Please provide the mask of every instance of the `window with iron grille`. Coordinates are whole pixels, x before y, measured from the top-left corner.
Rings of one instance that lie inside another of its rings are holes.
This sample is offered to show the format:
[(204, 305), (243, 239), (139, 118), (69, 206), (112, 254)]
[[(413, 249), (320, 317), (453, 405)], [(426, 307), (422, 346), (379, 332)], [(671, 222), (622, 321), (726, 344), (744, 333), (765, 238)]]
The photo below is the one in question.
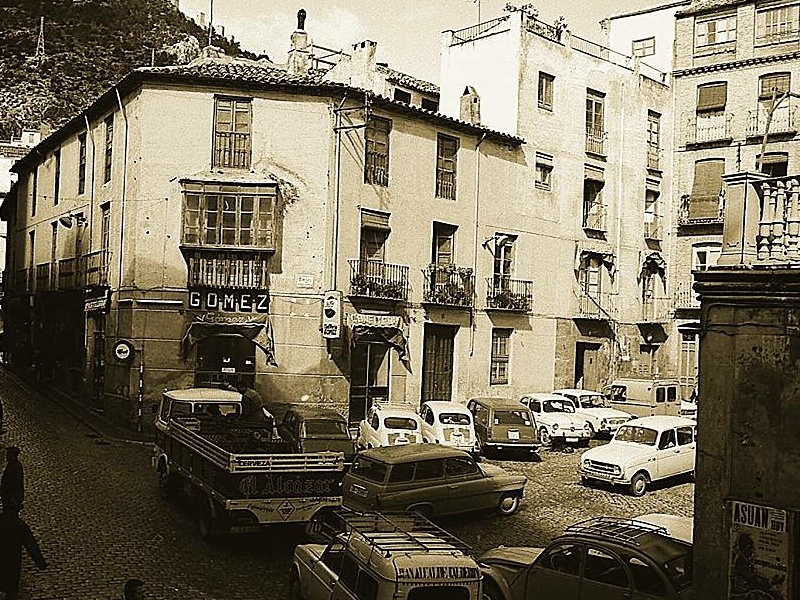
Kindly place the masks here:
[(215, 101), (214, 141), (212, 161), (212, 167), (249, 169), (251, 161), (251, 143), (252, 101), (248, 99), (217, 97)]
[(604, 140), (605, 136), (604, 129), (604, 94), (593, 90), (587, 89), (585, 122), (586, 128), (586, 151), (598, 154), (604, 154)]
[(59, 201), (60, 186), (61, 170), (61, 148), (57, 148), (54, 152), (54, 180), (53, 193), (54, 205), (57, 205)]
[(695, 45), (699, 48), (706, 46), (728, 42), (736, 40), (736, 15), (729, 15), (731, 16), (718, 17), (702, 20), (697, 20), (695, 26)]
[(512, 329), (504, 328), (492, 328), (492, 335), (491, 363), (490, 374), (490, 385), (494, 385), (509, 384), (510, 340)]
[(439, 134), (437, 140), (437, 159), (436, 182), (436, 197), (454, 200), (456, 199), (456, 182), (457, 154), (459, 147), (459, 139), (441, 134)]
[(113, 145), (113, 129), (114, 119), (113, 115), (111, 115), (105, 119), (105, 144), (104, 177), (104, 183), (111, 181), (112, 171)]
[(79, 145), (78, 168), (78, 195), (85, 193), (86, 173), (87, 140), (87, 134), (84, 132), (78, 136)]
[(538, 87), (538, 107), (545, 110), (552, 111), (553, 109), (554, 93), (554, 76), (541, 71), (539, 72)]
[(184, 191), (183, 244), (193, 246), (228, 246), (267, 249), (274, 249), (274, 227), (276, 196), (276, 189), (272, 186), (238, 186), (187, 184)]
[(370, 116), (367, 122), (365, 130), (365, 168), (364, 177), (365, 183), (388, 187), (389, 151), (389, 142), (392, 123), (391, 120), (375, 116)]
[(650, 56), (655, 54), (655, 37), (650, 37), (632, 41), (632, 56), (643, 57)]
[(660, 115), (653, 111), (648, 111), (648, 124), (647, 137), (648, 149), (647, 164), (648, 168), (657, 169), (659, 166), (660, 140)]
[(800, 30), (800, 5), (794, 4), (757, 11), (756, 19), (756, 43), (772, 43), (796, 39)]

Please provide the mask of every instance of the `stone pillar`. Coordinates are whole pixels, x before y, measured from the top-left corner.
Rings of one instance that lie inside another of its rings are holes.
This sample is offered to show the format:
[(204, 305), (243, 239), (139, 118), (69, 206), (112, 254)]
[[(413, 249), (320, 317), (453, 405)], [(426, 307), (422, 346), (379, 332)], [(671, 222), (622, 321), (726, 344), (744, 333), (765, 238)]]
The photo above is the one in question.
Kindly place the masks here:
[[(718, 267), (694, 274), (701, 301), (701, 327), (694, 533), (694, 598), (711, 600), (728, 599), (734, 580), (748, 590), (757, 585), (774, 586), (785, 599), (800, 597), (800, 463), (800, 269), (777, 265), (749, 265), (741, 267)], [(733, 213), (755, 234), (747, 209)], [(748, 561), (744, 548), (751, 541), (755, 542), (754, 561)], [(739, 576), (748, 563), (758, 577)]]
[(756, 260), (756, 242), (759, 231), (760, 207), (761, 198), (759, 193), (761, 182), (769, 177), (763, 173), (749, 172), (740, 172), (723, 175), (723, 181), (726, 185), (724, 200), (724, 217), (722, 249), (718, 264), (724, 266), (751, 264)]

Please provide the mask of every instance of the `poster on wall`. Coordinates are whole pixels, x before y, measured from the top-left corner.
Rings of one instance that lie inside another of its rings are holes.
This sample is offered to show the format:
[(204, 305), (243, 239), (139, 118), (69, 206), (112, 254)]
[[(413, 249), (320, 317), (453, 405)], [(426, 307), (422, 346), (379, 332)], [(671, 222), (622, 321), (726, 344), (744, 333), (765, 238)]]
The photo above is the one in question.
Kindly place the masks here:
[(730, 502), (731, 512), (729, 577), (729, 600), (790, 600), (791, 585), (790, 550), (793, 533), (790, 526), (788, 511), (734, 500)]

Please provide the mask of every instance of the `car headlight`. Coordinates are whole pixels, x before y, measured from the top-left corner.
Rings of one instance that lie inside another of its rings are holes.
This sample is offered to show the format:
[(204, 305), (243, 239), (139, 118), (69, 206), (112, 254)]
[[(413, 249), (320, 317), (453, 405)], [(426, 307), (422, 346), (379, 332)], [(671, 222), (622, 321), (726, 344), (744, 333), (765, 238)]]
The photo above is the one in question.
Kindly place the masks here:
[(559, 427), (557, 423), (554, 423), (552, 427), (553, 431), (557, 430)]
[(600, 423), (600, 427), (601, 429), (605, 429), (609, 426), (608, 425), (607, 419), (603, 418)]
[(614, 465), (613, 470), (613, 474), (616, 475), (620, 475), (622, 472), (622, 468), (618, 465)]

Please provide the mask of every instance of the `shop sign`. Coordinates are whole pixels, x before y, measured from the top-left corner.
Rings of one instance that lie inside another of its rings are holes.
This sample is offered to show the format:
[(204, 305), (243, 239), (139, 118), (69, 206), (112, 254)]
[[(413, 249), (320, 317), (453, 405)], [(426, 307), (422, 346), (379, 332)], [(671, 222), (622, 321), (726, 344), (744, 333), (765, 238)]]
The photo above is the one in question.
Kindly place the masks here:
[(244, 290), (189, 290), (188, 308), (212, 311), (269, 313), (269, 293), (265, 290), (260, 291)]
[(351, 313), (347, 315), (347, 324), (352, 327), (361, 325), (375, 327), (388, 327), (401, 328), (401, 317), (398, 315), (385, 315), (361, 313)]
[(321, 329), (323, 338), (328, 339), (338, 339), (341, 335), (341, 300), (342, 294), (340, 291), (333, 290), (325, 292), (323, 300)]
[(729, 579), (728, 599), (757, 598), (761, 600), (788, 600), (791, 588), (791, 573), (789, 555), (794, 533), (791, 529), (788, 511), (734, 500), (730, 502), (731, 512)]
[(85, 313), (90, 313), (99, 312), (103, 313), (108, 312), (108, 307), (110, 299), (110, 288), (104, 285), (103, 287), (93, 288), (87, 291), (84, 303), (84, 307)]

